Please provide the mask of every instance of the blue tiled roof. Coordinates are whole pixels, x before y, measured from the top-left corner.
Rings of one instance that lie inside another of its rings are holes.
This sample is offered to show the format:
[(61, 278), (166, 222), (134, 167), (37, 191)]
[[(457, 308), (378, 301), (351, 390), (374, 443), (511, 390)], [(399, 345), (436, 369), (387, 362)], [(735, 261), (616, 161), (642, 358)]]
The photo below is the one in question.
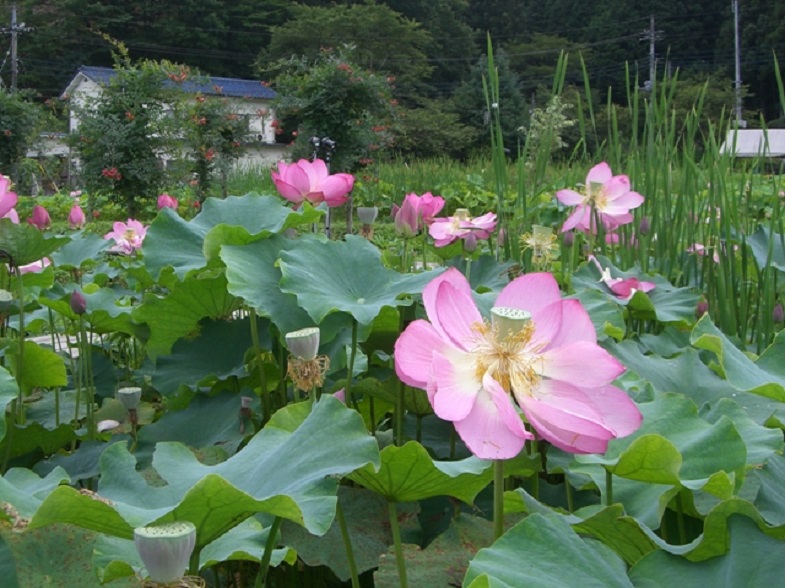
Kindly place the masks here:
[[(273, 99), (277, 96), (274, 91), (257, 80), (207, 76), (208, 82), (203, 84), (192, 81), (187, 81), (178, 85), (186, 92), (196, 93), (200, 92), (206, 95), (215, 95), (264, 99)], [(81, 66), (78, 71), (98, 83), (107, 84), (116, 74), (114, 69), (105, 67), (87, 66)], [(167, 81), (167, 84), (176, 85), (174, 81)]]

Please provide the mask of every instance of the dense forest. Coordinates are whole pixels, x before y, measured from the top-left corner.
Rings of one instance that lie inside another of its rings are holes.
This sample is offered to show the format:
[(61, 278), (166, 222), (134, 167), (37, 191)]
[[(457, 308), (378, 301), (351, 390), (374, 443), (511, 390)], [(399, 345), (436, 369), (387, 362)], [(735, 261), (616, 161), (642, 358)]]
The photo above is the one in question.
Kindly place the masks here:
[[(611, 91), (612, 101), (624, 100), (626, 76), (636, 77), (642, 87), (650, 74), (650, 53), (653, 35), (657, 77), (678, 71), (680, 76), (701, 82), (710, 76), (723, 97), (723, 107), (732, 106), (734, 70), (734, 18), (732, 0), (616, 0), (599, 3), (571, 0), (430, 0), (344, 1), (306, 0), (298, 4), (284, 0), (182, 0), (174, 3), (151, 0), (21, 0), (16, 3), (19, 23), (25, 27), (18, 35), (18, 87), (34, 90), (43, 99), (59, 95), (80, 65), (112, 65), (112, 49), (105, 36), (124, 42), (133, 58), (165, 59), (193, 66), (214, 76), (268, 79), (267, 65), (280, 58), (318, 53), (323, 47), (351, 46), (362, 67), (396, 76), (397, 99), (410, 107), (442, 108), (448, 99), (455, 111), (476, 89), (488, 31), (500, 55), (499, 64), (511, 79), (512, 100), (522, 108), (539, 101), (539, 90), (550, 87), (554, 67), (562, 50), (571, 55), (567, 82), (582, 85), (581, 55), (592, 86), (603, 101)], [(739, 0), (742, 78), (745, 88), (745, 117), (780, 126), (783, 121), (774, 72), (774, 58), (785, 56), (785, 3), (780, 0)], [(7, 87), (11, 79), (10, 32), (11, 3), (2, 2), (0, 12), (6, 23), (0, 77)]]

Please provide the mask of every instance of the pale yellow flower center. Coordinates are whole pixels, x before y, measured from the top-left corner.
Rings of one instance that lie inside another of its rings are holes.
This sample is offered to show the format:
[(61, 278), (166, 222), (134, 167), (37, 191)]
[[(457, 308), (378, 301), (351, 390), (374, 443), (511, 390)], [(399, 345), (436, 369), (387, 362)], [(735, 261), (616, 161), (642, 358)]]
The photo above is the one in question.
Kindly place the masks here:
[(542, 378), (535, 365), (540, 361), (538, 346), (532, 346), (531, 341), (534, 331), (534, 324), (528, 319), (515, 326), (511, 326), (509, 322), (495, 320), (493, 325), (486, 323), (477, 323), (472, 327), (478, 335), (476, 344), (472, 351), (475, 361), (475, 375), (479, 381), (487, 373), (502, 386), (506, 392), (532, 396)]
[(608, 204), (608, 199), (603, 184), (598, 182), (591, 182), (587, 188), (587, 195), (586, 204), (592, 206), (593, 206), (599, 210), (603, 210)]
[(137, 234), (135, 230), (131, 228), (129, 228), (124, 231), (123, 236), (124, 239), (130, 242), (136, 239), (137, 238)]

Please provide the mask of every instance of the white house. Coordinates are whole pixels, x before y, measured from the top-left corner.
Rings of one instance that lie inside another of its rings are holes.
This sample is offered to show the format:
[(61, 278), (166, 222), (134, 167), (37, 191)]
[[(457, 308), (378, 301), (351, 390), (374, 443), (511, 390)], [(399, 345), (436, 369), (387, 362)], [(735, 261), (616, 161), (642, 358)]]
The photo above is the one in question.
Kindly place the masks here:
[[(235, 163), (236, 168), (263, 165), (271, 165), (286, 157), (286, 146), (276, 142), (275, 130), (272, 124), (274, 117), (271, 104), (276, 95), (274, 91), (258, 80), (218, 77), (208, 77), (205, 83), (187, 80), (177, 84), (186, 93), (200, 93), (206, 97), (223, 97), (229, 100), (235, 113), (247, 119), (250, 138), (246, 144), (243, 154)], [(88, 97), (97, 97), (116, 74), (113, 68), (86, 66), (81, 66), (60, 97), (78, 105), (83, 105)], [(73, 132), (78, 128), (79, 122), (75, 109), (69, 111), (69, 131)]]
[(736, 157), (755, 158), (753, 157), (776, 158), (785, 157), (785, 129), (730, 129), (720, 148), (720, 153), (730, 153)]

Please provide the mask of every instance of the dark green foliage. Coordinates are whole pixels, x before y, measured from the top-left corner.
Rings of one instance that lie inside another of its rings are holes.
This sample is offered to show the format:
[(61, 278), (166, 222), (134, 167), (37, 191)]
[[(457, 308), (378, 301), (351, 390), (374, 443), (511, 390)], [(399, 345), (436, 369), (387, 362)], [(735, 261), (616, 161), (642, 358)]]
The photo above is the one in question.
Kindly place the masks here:
[(355, 64), (342, 52), (324, 51), (314, 60), (294, 58), (277, 62), (276, 69), (280, 72), (273, 81), (279, 96), (274, 105), (279, 118), (283, 123), (298, 129), (293, 151), (294, 159), (311, 156), (312, 148), (309, 140), (312, 136), (329, 137), (337, 143), (332, 162), (332, 171), (353, 171), (378, 156), (391, 140), (390, 126), (394, 116), (394, 101), (391, 97), (391, 80), (386, 76), (370, 72)]
[(24, 157), (28, 148), (32, 145), (40, 129), (40, 125), (44, 117), (41, 107), (31, 102), (27, 93), (11, 92), (0, 88), (0, 173), (11, 175), (12, 167)]

